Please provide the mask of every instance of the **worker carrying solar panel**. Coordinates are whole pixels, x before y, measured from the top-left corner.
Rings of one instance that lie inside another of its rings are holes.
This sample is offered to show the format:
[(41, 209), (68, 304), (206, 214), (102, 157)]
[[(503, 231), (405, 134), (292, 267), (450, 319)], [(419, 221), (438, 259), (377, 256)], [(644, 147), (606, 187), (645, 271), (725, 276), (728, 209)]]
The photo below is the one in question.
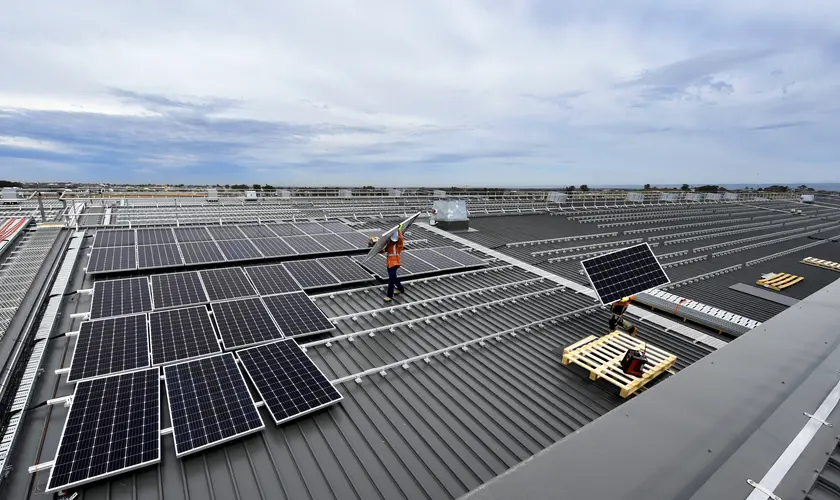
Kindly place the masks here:
[[(401, 264), (400, 259), (400, 255), (404, 248), (404, 239), (402, 229), (402, 224), (400, 224), (397, 229), (393, 231), (388, 242), (380, 253), (386, 255), (386, 265), (388, 272), (388, 284), (387, 293), (384, 300), (387, 304), (391, 302), (395, 293), (395, 288), (397, 294), (406, 292), (397, 274)], [(378, 237), (372, 236), (369, 241), (369, 246), (374, 246), (379, 241)]]
[(611, 309), (612, 313), (609, 322), (610, 331), (614, 331), (618, 327), (620, 327), (632, 336), (636, 334), (638, 329), (628, 321), (624, 319), (624, 315), (632, 302), (635, 300), (635, 296), (627, 296), (629, 297), (624, 297), (612, 304)]

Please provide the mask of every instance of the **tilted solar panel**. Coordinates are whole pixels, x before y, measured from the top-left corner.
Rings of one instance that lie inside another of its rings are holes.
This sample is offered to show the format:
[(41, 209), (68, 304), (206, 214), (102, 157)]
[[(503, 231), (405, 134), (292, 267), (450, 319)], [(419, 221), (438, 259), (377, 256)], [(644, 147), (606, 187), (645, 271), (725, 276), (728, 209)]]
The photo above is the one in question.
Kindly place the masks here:
[(257, 225), (238, 225), (239, 229), (249, 238), (259, 238), (276, 237), (277, 235), (269, 228), (265, 225), (259, 224)]
[(440, 254), (449, 259), (453, 260), (466, 267), (477, 267), (487, 265), (487, 262), (463, 250), (449, 246), (432, 248), (433, 251)]
[(449, 270), (463, 268), (461, 264), (430, 249), (425, 249), (421, 248), (419, 249), (412, 249), (410, 255), (420, 259), (430, 264), (440, 270)]
[(346, 256), (320, 258), (316, 260), (343, 284), (369, 281), (373, 279), (372, 275), (353, 260)]
[(188, 242), (212, 241), (212, 237), (205, 227), (199, 226), (195, 227), (191, 227), (179, 227), (173, 228), (176, 238), (179, 243)]
[(151, 281), (154, 302), (154, 306), (156, 310), (201, 304), (209, 302), (199, 275), (197, 271), (188, 271), (188, 272), (153, 275)]
[(150, 313), (150, 333), (153, 365), (158, 365), (205, 356), (221, 352), (221, 348), (215, 335), (210, 318), (204, 306), (176, 309)]
[(404, 251), (400, 256), (401, 266), (413, 274), (424, 274), (438, 271), (438, 268), (433, 265), (422, 260), (414, 256), (412, 252), (408, 251)]
[(227, 225), (223, 226), (207, 226), (207, 229), (215, 240), (241, 240), (246, 238), (244, 234), (235, 226)]
[(250, 240), (245, 239), (241, 240), (217, 240), (216, 242), (228, 261), (245, 260), (262, 258), (263, 256)]
[(281, 264), (272, 264), (268, 265), (250, 266), (243, 268), (261, 296), (297, 291), (302, 291), (301, 287)]
[(199, 241), (195, 242), (182, 242), (178, 244), (186, 264), (197, 264), (225, 262), (225, 258), (214, 241)]
[(297, 253), (302, 255), (307, 254), (319, 254), (326, 253), (328, 250), (324, 246), (319, 244), (315, 238), (305, 235), (303, 236), (291, 236), (283, 237), (283, 241), (293, 248)]
[(137, 229), (137, 245), (142, 245), (170, 244), (176, 242), (171, 228), (144, 228), (142, 229)]
[(264, 303), (280, 328), (287, 337), (310, 335), (325, 332), (335, 328), (326, 316), (312, 301), (304, 292), (294, 292), (289, 294), (275, 295), (262, 297)]
[(331, 233), (332, 232), (320, 224), (316, 222), (295, 222), (294, 225), (299, 229), (305, 233), (311, 235), (315, 235)]
[(256, 291), (249, 281), (241, 266), (232, 268), (225, 268), (204, 270), (200, 271), (201, 278), (210, 301), (218, 301), (227, 299), (249, 297), (258, 295)]
[(265, 257), (280, 257), (284, 256), (297, 255), (297, 252), (284, 242), (282, 238), (278, 237), (273, 237), (269, 238), (262, 238), (250, 240)]
[(85, 271), (89, 274), (123, 271), (133, 270), (137, 268), (136, 253), (136, 247), (131, 246), (125, 247), (116, 247), (94, 248), (91, 250), (90, 257)]
[(341, 233), (354, 232), (354, 229), (350, 227), (343, 223), (336, 221), (328, 221), (326, 222), (320, 222), (321, 225), (332, 232), (337, 233)]
[(314, 237), (318, 242), (328, 250), (332, 252), (339, 252), (357, 249), (355, 245), (349, 242), (337, 234), (321, 234)]
[(95, 319), (132, 314), (151, 311), (152, 307), (149, 285), (147, 277), (138, 277), (115, 280), (99, 281), (95, 283), (91, 303), (90, 319)]
[(617, 301), (623, 297), (633, 295), (670, 282), (656, 257), (647, 243), (636, 245), (581, 261), (582, 266), (603, 305)]
[(276, 324), (263, 303), (259, 298), (249, 298), (212, 303), (213, 312), (225, 350), (255, 345), (265, 342), (285, 337)]
[(127, 371), (131, 371), (150, 366), (148, 325), (146, 313), (92, 321), (86, 321), (81, 323), (70, 367), (68, 382), (76, 382), (87, 379), (100, 377)]
[(177, 244), (161, 244), (137, 246), (138, 269), (147, 269), (184, 266), (184, 263)]
[(99, 248), (110, 247), (131, 246), (135, 245), (135, 232), (132, 228), (131, 230), (98, 230), (96, 233), (93, 246)]
[(292, 224), (286, 223), (288, 224), (266, 224), (276, 235), (281, 237), (285, 236), (306, 235), (303, 231), (297, 228)]
[(341, 233), (337, 235), (346, 241), (356, 249), (368, 249), (369, 236), (361, 233), (353, 231), (355, 232)]
[(308, 289), (338, 285), (340, 282), (328, 271), (315, 260), (303, 260), (287, 262), (282, 264), (285, 268), (300, 285), (304, 289)]

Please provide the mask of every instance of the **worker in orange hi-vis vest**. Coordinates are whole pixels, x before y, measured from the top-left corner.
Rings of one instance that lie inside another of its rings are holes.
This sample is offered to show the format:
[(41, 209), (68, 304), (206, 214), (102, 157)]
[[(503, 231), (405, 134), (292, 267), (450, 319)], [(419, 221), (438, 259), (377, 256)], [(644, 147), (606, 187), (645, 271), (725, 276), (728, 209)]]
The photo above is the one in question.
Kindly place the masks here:
[[(385, 254), (388, 273), (388, 286), (387, 293), (383, 300), (387, 303), (391, 302), (395, 293), (399, 294), (405, 293), (405, 289), (400, 280), (397, 274), (401, 264), (400, 259), (400, 255), (404, 248), (404, 239), (401, 224), (392, 234), (381, 253)], [(376, 243), (377, 239), (371, 238), (370, 243), (372, 247)]]
[(624, 315), (630, 305), (635, 298), (635, 296), (628, 296), (630, 297), (625, 297), (613, 303), (611, 309), (612, 314), (609, 323), (610, 331), (614, 331), (618, 325), (632, 336), (636, 335), (638, 328), (634, 326), (628, 321), (624, 319)]

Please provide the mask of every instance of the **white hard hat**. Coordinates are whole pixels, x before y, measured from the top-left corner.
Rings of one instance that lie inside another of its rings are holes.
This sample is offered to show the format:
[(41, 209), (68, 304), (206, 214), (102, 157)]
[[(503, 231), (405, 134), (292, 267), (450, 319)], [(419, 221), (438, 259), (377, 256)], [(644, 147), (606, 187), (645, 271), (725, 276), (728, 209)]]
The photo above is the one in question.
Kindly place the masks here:
[(397, 242), (399, 238), (399, 232), (395, 230), (392, 234), (390, 238), (392, 242)]

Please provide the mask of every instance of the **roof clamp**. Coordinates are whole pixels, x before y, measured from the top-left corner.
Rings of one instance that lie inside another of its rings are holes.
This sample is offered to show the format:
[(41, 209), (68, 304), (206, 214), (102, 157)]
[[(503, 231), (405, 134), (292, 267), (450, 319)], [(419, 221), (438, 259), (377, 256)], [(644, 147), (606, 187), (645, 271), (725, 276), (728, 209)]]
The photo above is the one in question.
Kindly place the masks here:
[(827, 427), (832, 428), (833, 424), (817, 417), (816, 416), (806, 412), (803, 412), (803, 416), (804, 415), (810, 419), (814, 420)]
[(362, 382), (362, 377), (357, 377), (354, 379), (357, 384), (361, 384)]
[(382, 376), (385, 377), (387, 375), (387, 371), (386, 370), (382, 370), (378, 373)]
[(348, 336), (348, 341), (350, 342), (354, 342), (355, 338), (355, 336), (350, 336), (349, 338)]
[(445, 351), (444, 353), (443, 351), (443, 355), (448, 358), (449, 357), (451, 356), (451, 352), (449, 351)]
[(326, 345), (326, 347), (332, 347), (332, 342), (328, 342), (324, 345)]
[(765, 487), (759, 484), (750, 479), (747, 479), (746, 482), (755, 489), (759, 491), (764, 494), (772, 500), (783, 500), (779, 496), (775, 495), (772, 491)]
[(369, 337), (375, 337), (375, 332), (370, 332), (369, 335)]

